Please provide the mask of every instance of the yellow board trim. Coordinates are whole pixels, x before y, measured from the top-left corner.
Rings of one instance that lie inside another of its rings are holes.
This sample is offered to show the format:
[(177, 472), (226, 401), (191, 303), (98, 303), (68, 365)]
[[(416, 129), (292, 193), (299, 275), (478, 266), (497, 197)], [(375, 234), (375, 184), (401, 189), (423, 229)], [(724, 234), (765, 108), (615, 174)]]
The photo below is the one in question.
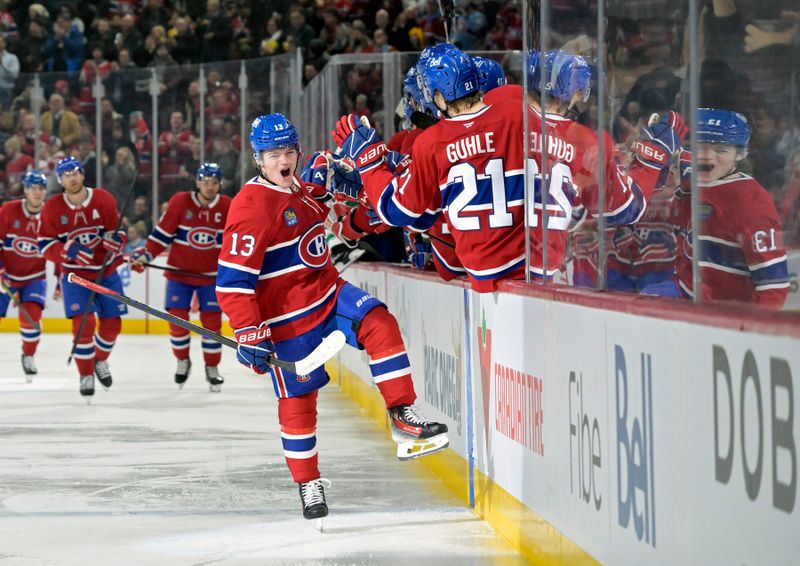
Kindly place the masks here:
[[(169, 324), (165, 321), (158, 319), (134, 319), (122, 317), (122, 332), (130, 334), (169, 334)], [(72, 323), (70, 319), (62, 318), (46, 318), (41, 320), (43, 333), (72, 333)], [(4, 318), (0, 320), (0, 332), (19, 332), (20, 324), (18, 318)], [(232, 329), (227, 321), (223, 321), (222, 326), (222, 334), (228, 336), (233, 336)], [(190, 320), (195, 324), (200, 325), (200, 320)]]
[[(554, 527), (485, 475), (476, 469), (474, 473), (475, 483), (475, 513), (485, 520), (526, 559), (539, 565), (599, 565), (600, 563)], [(335, 359), (326, 364), (331, 380), (389, 433), (389, 425), (383, 399), (376, 388), (343, 366)], [(429, 470), (453, 493), (467, 505), (469, 504), (468, 463), (452, 449), (447, 450), (415, 461)]]

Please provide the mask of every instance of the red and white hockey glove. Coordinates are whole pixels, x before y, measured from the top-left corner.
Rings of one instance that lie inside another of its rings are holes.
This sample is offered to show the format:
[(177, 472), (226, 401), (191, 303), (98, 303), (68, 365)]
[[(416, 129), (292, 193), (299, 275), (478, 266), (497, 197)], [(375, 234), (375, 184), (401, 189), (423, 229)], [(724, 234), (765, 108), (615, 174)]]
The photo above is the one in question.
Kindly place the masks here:
[(684, 123), (682, 117), (676, 112), (670, 111), (659, 115), (654, 113), (647, 127), (643, 128), (638, 139), (632, 143), (631, 148), (637, 160), (649, 167), (661, 170), (669, 167), (676, 158), (688, 129)]
[(94, 255), (93, 250), (74, 239), (70, 239), (65, 244), (62, 250), (61, 255), (62, 259), (66, 262), (76, 263), (80, 265), (92, 265)]
[[(352, 114), (341, 118), (336, 131), (344, 133), (352, 127), (352, 132), (341, 143), (341, 154), (352, 159), (357, 170), (361, 173), (372, 168), (382, 161), (387, 151), (386, 145), (379, 137), (376, 130), (363, 124)], [(334, 140), (338, 135), (334, 134)]]
[(153, 255), (144, 247), (139, 247), (132, 252), (129, 258), (129, 266), (131, 270), (141, 274), (144, 271), (146, 267), (145, 263), (149, 263), (153, 261)]
[(105, 250), (115, 256), (122, 253), (128, 241), (127, 236), (124, 230), (119, 230), (106, 233), (102, 239), (102, 243)]
[(269, 327), (265, 325), (258, 326), (251, 326), (240, 329), (234, 332), (235, 339), (238, 345), (237, 350), (237, 361), (250, 368), (255, 372), (259, 374), (265, 374), (271, 367), (267, 360), (273, 355), (275, 351), (273, 342), (269, 339), (271, 335), (271, 331)]

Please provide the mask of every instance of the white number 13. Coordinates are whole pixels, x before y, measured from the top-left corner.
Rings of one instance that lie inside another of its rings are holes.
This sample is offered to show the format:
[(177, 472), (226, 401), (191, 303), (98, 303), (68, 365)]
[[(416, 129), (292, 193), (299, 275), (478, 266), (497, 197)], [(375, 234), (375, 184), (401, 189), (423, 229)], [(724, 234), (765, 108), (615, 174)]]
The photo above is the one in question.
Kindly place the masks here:
[(243, 248), (242, 250), (237, 249), (238, 246), (239, 234), (235, 232), (231, 234), (232, 242), (230, 254), (234, 256), (241, 255), (246, 257), (251, 255), (254, 250), (255, 238), (249, 234), (243, 234), (241, 237), (241, 241)]

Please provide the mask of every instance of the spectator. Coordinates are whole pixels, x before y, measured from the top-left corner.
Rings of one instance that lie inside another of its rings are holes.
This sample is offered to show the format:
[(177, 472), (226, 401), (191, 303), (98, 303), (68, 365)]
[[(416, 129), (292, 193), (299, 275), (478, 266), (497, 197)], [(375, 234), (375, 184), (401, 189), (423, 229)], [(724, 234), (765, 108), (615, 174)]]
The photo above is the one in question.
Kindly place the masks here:
[(139, 247), (143, 246), (145, 242), (144, 238), (145, 234), (145, 226), (143, 222), (139, 221), (128, 225), (127, 234), (128, 241), (125, 247), (125, 254), (131, 254)]
[(38, 72), (43, 70), (45, 62), (44, 49), (48, 39), (46, 29), (38, 20), (31, 20), (28, 25), (28, 33), (24, 41), (20, 45), (21, 67), (23, 72), (27, 73)]
[(115, 33), (110, 24), (108, 18), (97, 18), (92, 23), (88, 39), (91, 50), (95, 46), (99, 46), (102, 50), (102, 55), (103, 59), (111, 61), (117, 59), (117, 50), (115, 44)]
[[(35, 155), (35, 142), (37, 133), (36, 126), (36, 116), (31, 112), (26, 112), (20, 120), (18, 129), (16, 134), (22, 142), (22, 152), (32, 157)], [(44, 131), (39, 131), (38, 134), (39, 135), (40, 149), (48, 144), (49, 137)]]
[(13, 89), (20, 71), (20, 62), (16, 55), (6, 50), (6, 38), (0, 34), (0, 104), (5, 108), (9, 107), (12, 99)]
[(137, 175), (136, 164), (132, 151), (128, 147), (122, 146), (116, 149), (114, 162), (103, 170), (105, 188), (114, 195), (117, 202), (118, 207), (122, 207), (132, 184)]
[(75, 113), (65, 108), (63, 97), (59, 94), (55, 93), (50, 96), (49, 103), (49, 110), (43, 113), (41, 117), (41, 129), (48, 134), (59, 138), (64, 147), (68, 148), (77, 141), (80, 130), (80, 125), (78, 117)]
[(327, 10), (323, 13), (323, 17), (325, 24), (320, 34), (320, 38), (325, 46), (325, 52), (331, 55), (342, 53), (346, 50), (350, 42), (350, 35), (348, 27), (341, 22), (339, 13), (336, 9), (332, 8)]
[(201, 163), (201, 159), (202, 141), (197, 137), (193, 137), (190, 141), (189, 145), (190, 151), (190, 155), (184, 160), (179, 169), (178, 175), (180, 180), (179, 183), (180, 190), (192, 190), (196, 185), (196, 172)]
[(261, 43), (260, 50), (260, 56), (267, 56), (286, 52), (286, 46), (287, 36), (280, 27), (280, 19), (276, 16), (272, 16), (266, 23), (267, 35)]
[(155, 55), (155, 51), (162, 42), (166, 44), (170, 43), (169, 42), (164, 26), (156, 26), (151, 28), (149, 33), (144, 40), (144, 57), (147, 61), (149, 63)]
[(189, 143), (192, 137), (191, 132), (185, 128), (183, 114), (179, 111), (174, 111), (170, 116), (169, 129), (159, 135), (158, 147), (160, 171), (160, 183), (162, 190), (161, 198), (169, 198), (178, 190), (179, 172), (181, 164), (190, 154)]
[(130, 94), (136, 92), (136, 83), (138, 76), (137, 68), (131, 59), (130, 52), (126, 49), (122, 49), (119, 53), (117, 63), (104, 81), (106, 91), (106, 95), (112, 102), (115, 109), (123, 115), (128, 115), (138, 107), (135, 98)]
[(306, 19), (303, 11), (296, 7), (291, 10), (289, 15), (291, 27), (291, 30), (288, 35), (293, 45), (302, 49), (304, 57), (306, 55), (311, 41), (316, 38), (316, 34), (313, 28), (306, 23)]
[(180, 64), (191, 63), (197, 61), (197, 54), (198, 42), (194, 32), (190, 25), (191, 20), (187, 17), (179, 17), (175, 19), (174, 28), (169, 30), (168, 35), (172, 38), (174, 45), (171, 53), (174, 59)]
[(233, 36), (230, 19), (220, 8), (219, 0), (207, 0), (207, 12), (206, 17), (201, 23), (199, 29), (202, 33), (203, 42), (202, 47), (202, 61), (212, 61), (220, 59), (226, 59), (229, 52), (230, 43)]
[[(376, 29), (381, 29), (388, 33), (388, 43), (400, 51), (410, 51), (421, 50), (424, 46), (424, 37), (421, 30), (418, 26), (416, 20), (413, 16), (413, 12), (401, 12), (395, 20), (393, 26), (389, 29), (389, 24), (388, 13), (384, 10), (379, 10), (376, 14)], [(416, 45), (412, 40), (412, 30), (416, 30), (420, 38), (416, 40)], [(385, 12), (385, 17), (380, 13)]]
[(22, 179), (26, 171), (33, 166), (34, 162), (32, 157), (21, 152), (22, 144), (19, 138), (15, 136), (7, 139), (4, 145), (6, 161), (5, 168), (7, 186), (6, 199), (13, 198), (19, 198), (22, 194)]
[(164, 6), (164, 0), (146, 0), (144, 8), (141, 10), (139, 24), (142, 30), (154, 29), (157, 25), (163, 29), (167, 26), (170, 18), (170, 13)]
[(139, 31), (136, 27), (136, 22), (135, 17), (131, 14), (126, 14), (120, 19), (121, 27), (115, 38), (115, 45), (121, 56), (122, 49), (127, 50), (132, 60), (138, 64), (142, 64), (144, 57), (144, 43), (141, 35)]
[(200, 105), (200, 93), (198, 81), (191, 81), (188, 86), (187, 91), (187, 95), (184, 100), (184, 105), (182, 114), (184, 115), (187, 128), (193, 132), (198, 134), (198, 124)]
[(114, 119), (112, 125), (110, 138), (103, 137), (103, 150), (105, 162), (114, 164), (117, 154), (117, 150), (122, 147), (128, 148), (133, 155), (134, 161), (138, 163), (138, 155), (134, 143), (131, 139), (128, 130), (126, 121), (122, 118)]
[(394, 47), (388, 44), (388, 37), (386, 33), (383, 29), (375, 29), (373, 36), (373, 45), (374, 51), (379, 53), (394, 52), (397, 50)]
[(97, 155), (95, 151), (95, 139), (86, 135), (81, 135), (78, 140), (76, 149), (72, 153), (83, 163), (85, 182), (87, 186), (93, 187), (97, 186), (97, 180), (96, 176), (97, 166)]
[(47, 39), (44, 49), (44, 54), (47, 59), (47, 70), (51, 72), (56, 71), (66, 71), (70, 73), (78, 73), (83, 62), (83, 36), (76, 26), (72, 25), (71, 16), (64, 13), (60, 13), (53, 27), (53, 35)]
[(95, 44), (90, 48), (91, 59), (86, 60), (83, 65), (79, 77), (80, 89), (78, 99), (78, 113), (83, 114), (89, 114), (93, 112), (96, 106), (93, 91), (93, 86), (98, 75), (103, 81), (112, 70), (112, 63), (106, 60), (103, 54), (103, 47), (99, 44)]
[(350, 42), (346, 50), (347, 53), (371, 53), (374, 49), (372, 43), (367, 36), (366, 27), (363, 21), (357, 19), (351, 24)]
[(148, 197), (141, 195), (134, 198), (131, 213), (126, 216), (129, 225), (141, 222), (145, 225), (145, 234), (149, 234), (152, 230), (152, 222), (150, 216), (150, 207)]
[(303, 87), (307, 86), (310, 81), (318, 74), (316, 67), (310, 63), (306, 63), (304, 66), (303, 83)]

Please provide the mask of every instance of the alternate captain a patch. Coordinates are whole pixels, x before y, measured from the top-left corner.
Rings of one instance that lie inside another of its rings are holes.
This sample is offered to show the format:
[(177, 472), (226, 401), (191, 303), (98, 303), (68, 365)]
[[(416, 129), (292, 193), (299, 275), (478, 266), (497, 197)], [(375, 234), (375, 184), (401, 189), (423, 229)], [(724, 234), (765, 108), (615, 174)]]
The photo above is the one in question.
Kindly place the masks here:
[(289, 208), (283, 212), (283, 216), (286, 224), (291, 227), (298, 223), (298, 218), (293, 208)]

